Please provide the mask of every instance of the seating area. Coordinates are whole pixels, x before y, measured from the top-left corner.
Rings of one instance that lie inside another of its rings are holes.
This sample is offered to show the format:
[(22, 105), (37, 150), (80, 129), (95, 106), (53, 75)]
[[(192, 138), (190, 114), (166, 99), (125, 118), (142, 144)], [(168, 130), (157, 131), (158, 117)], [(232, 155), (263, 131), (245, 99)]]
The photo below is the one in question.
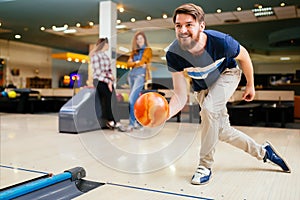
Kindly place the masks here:
[[(242, 100), (242, 91), (237, 90), (231, 98), (227, 105), (228, 112), (230, 117), (231, 125), (250, 126), (255, 126), (286, 127), (286, 123), (294, 123), (295, 119), (297, 118), (296, 113), (298, 113), (299, 108), (295, 106), (297, 106), (298, 102), (293, 100), (299, 97), (294, 95), (294, 91), (274, 91), (260, 90), (256, 92), (256, 96), (253, 102), (246, 102)], [(191, 110), (189, 114), (190, 119), (188, 120), (191, 122), (198, 118), (197, 114), (199, 111), (199, 107), (196, 103), (190, 106)]]
[(7, 95), (2, 95), (0, 98), (0, 112), (17, 113), (29, 113), (50, 112), (58, 112), (61, 107), (72, 97), (74, 93), (73, 89), (60, 88), (54, 89), (42, 89), (38, 88), (34, 89), (26, 88), (20, 89), (9, 89), (16, 92), (16, 96), (12, 98)]
[[(295, 91), (285, 90), (260, 90), (256, 91), (256, 96), (254, 101), (250, 102), (246, 102), (242, 100), (242, 91), (238, 89), (230, 99), (227, 105), (230, 120), (232, 125), (259, 126), (271, 126), (286, 127), (286, 123), (293, 123), (296, 119), (300, 119), (300, 96), (295, 95)], [(16, 97), (12, 98), (2, 95), (0, 98), (0, 112), (21, 113), (58, 112), (63, 105), (75, 94), (77, 93), (79, 89), (74, 90), (66, 88), (48, 89), (28, 89), (12, 89), (17, 93)], [(170, 120), (177, 122), (181, 122), (187, 118), (188, 123), (197, 123), (201, 122), (199, 114), (200, 109), (198, 103), (195, 102), (191, 93), (188, 102), (183, 110)], [(121, 119), (127, 119), (129, 115), (128, 99), (123, 99), (118, 102), (118, 108)], [(160, 89), (156, 91), (161, 93), (169, 100), (172, 94), (172, 90)], [(129, 94), (129, 89), (117, 89), (117, 94)]]

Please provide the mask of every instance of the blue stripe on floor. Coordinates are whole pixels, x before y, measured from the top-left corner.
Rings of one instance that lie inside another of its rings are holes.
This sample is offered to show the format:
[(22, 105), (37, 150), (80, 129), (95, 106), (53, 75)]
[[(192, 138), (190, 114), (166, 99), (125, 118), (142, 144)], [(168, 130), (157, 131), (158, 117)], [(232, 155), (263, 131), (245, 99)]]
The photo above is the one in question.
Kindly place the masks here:
[(48, 172), (44, 172), (40, 171), (27, 169), (23, 168), (15, 167), (3, 165), (0, 165), (0, 167), (11, 169), (16, 170), (24, 171), (33, 173), (46, 174), (50, 174)]
[(213, 199), (197, 196), (190, 195), (178, 193), (171, 192), (159, 190), (157, 190), (146, 188), (133, 186), (120, 184), (112, 183), (105, 183), (108, 185), (123, 187), (133, 189), (141, 190), (145, 191), (161, 193), (171, 195), (183, 197), (196, 199), (209, 200), (213, 200)]

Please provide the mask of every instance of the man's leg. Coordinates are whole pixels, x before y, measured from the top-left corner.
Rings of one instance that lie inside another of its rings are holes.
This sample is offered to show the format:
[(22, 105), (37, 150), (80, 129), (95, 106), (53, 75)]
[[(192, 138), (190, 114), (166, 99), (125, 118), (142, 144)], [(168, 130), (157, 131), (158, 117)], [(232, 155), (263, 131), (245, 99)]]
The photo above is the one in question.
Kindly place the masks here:
[[(214, 161), (214, 157), (215, 147), (218, 141), (220, 131), (221, 127), (222, 117), (221, 111), (225, 109), (227, 102), (234, 92), (235, 91), (240, 79), (241, 71), (238, 69), (228, 69), (222, 74), (215, 84), (209, 87), (207, 91), (201, 91), (200, 93), (196, 93), (196, 98), (201, 108), (200, 114), (201, 116), (201, 141), (200, 158), (199, 165), (195, 173), (192, 178), (192, 184), (204, 184), (208, 182), (211, 176), (211, 168)], [(229, 79), (225, 79), (223, 76), (224, 73), (230, 74)]]

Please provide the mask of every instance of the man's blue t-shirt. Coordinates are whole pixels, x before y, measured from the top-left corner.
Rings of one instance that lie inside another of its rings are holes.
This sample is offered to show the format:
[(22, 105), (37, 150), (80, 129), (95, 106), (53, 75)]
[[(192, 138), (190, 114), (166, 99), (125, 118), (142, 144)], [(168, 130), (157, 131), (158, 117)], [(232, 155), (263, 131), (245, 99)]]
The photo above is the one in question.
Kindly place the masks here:
[(200, 55), (194, 55), (189, 52), (185, 50), (182, 50), (177, 40), (174, 41), (170, 46), (167, 52), (166, 56), (168, 68), (170, 72), (186, 71), (188, 75), (192, 78), (194, 91), (200, 91), (207, 88), (216, 82), (222, 72), (227, 68), (235, 68), (237, 64), (234, 58), (239, 54), (240, 50), (240, 45), (237, 41), (227, 34), (212, 30), (205, 30), (204, 32), (207, 36), (207, 42), (205, 47), (205, 51)]

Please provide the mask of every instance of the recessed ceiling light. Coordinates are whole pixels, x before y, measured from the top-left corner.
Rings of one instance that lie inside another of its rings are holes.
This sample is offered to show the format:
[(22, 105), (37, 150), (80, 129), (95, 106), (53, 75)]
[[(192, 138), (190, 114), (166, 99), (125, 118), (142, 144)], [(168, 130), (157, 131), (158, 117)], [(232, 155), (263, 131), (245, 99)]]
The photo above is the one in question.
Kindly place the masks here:
[(238, 8), (235, 10), (240, 11), (243, 9), (241, 7), (236, 7)]
[(217, 9), (216, 11), (217, 13), (221, 13), (223, 11), (221, 9)]
[(119, 12), (123, 13), (125, 11), (123, 7), (120, 7), (119, 10)]
[(135, 22), (137, 20), (135, 18), (131, 18), (131, 22)]
[(45, 27), (41, 26), (43, 27), (40, 27), (41, 32), (42, 31), (45, 31)]
[(89, 23), (89, 26), (94, 26), (94, 24), (91, 20)]
[(168, 17), (167, 14), (163, 14), (162, 16), (164, 20), (165, 19)]
[(82, 25), (80, 23), (76, 23), (76, 27), (80, 27)]
[(149, 21), (152, 19), (151, 16), (147, 16), (146, 19)]
[(281, 5), (279, 6), (284, 7), (285, 5), (285, 3), (283, 2), (279, 4)]
[(21, 35), (17, 34), (15, 36), (16, 39), (21, 39)]

